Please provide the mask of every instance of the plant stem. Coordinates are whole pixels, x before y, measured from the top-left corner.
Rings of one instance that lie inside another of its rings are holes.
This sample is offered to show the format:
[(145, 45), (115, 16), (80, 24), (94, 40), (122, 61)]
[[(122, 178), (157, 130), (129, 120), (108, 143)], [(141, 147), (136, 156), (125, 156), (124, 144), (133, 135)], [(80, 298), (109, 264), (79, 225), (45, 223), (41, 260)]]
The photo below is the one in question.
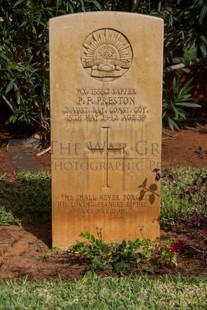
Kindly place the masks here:
[(149, 188), (145, 187), (142, 188), (145, 189), (145, 190), (154, 194), (159, 197), (161, 196), (155, 192), (150, 190)]

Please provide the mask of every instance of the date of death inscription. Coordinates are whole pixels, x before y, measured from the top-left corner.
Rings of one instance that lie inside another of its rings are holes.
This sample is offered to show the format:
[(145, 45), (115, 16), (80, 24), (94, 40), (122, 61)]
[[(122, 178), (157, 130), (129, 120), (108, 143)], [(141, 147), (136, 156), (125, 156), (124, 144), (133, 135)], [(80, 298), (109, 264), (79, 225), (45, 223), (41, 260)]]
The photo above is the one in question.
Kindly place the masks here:
[(147, 208), (147, 199), (140, 200), (138, 195), (131, 194), (117, 195), (113, 194), (109, 195), (103, 194), (105, 195), (99, 194), (100, 195), (90, 194), (75, 194), (77, 195), (62, 194), (60, 199), (57, 203), (57, 208), (62, 208), (60, 209), (66, 208), (74, 211), (77, 210), (83, 215), (121, 215), (132, 214), (136, 212), (137, 208)]
[(93, 88), (89, 89), (85, 88), (79, 88), (75, 90), (74, 102), (67, 105), (64, 105), (63, 110), (64, 117), (66, 121), (73, 122), (95, 122), (99, 121), (103, 122), (110, 121), (138, 122), (142, 122), (146, 120), (149, 114), (149, 110), (146, 104), (138, 102), (138, 98), (137, 91), (133, 88), (105, 88), (101, 89)]

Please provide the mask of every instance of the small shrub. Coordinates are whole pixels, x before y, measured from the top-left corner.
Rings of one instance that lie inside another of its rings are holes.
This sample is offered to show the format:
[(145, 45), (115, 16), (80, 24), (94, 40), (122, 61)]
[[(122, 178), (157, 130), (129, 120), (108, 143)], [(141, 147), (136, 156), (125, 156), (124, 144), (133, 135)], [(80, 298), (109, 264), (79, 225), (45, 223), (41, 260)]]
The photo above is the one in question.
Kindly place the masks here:
[(73, 246), (69, 248), (69, 252), (74, 252), (80, 255), (85, 255), (91, 258), (91, 264), (88, 269), (88, 271), (93, 273), (98, 270), (109, 269), (114, 271), (119, 274), (120, 273), (131, 270), (135, 268), (141, 270), (143, 261), (148, 260), (151, 256), (154, 248), (154, 244), (151, 240), (145, 239), (137, 239), (134, 241), (129, 240), (127, 243), (124, 239), (121, 243), (114, 243), (108, 244), (100, 238), (95, 238), (95, 236), (87, 232), (81, 232), (80, 236), (88, 240), (85, 242), (78, 242)]
[(127, 243), (124, 239), (121, 243), (107, 243), (99, 238), (95, 238), (95, 236), (87, 232), (81, 232), (79, 235), (88, 241), (78, 242), (73, 246), (68, 249), (68, 251), (80, 255), (84, 255), (91, 259), (91, 263), (87, 269), (84, 279), (90, 279), (95, 276), (95, 272), (102, 270), (107, 270), (113, 271), (118, 274), (129, 273), (133, 271), (147, 271), (152, 273), (163, 267), (177, 267), (177, 257), (181, 249), (184, 249), (184, 242), (181, 240), (176, 241), (168, 240), (162, 249), (159, 244), (148, 239), (137, 239), (134, 241), (129, 240)]

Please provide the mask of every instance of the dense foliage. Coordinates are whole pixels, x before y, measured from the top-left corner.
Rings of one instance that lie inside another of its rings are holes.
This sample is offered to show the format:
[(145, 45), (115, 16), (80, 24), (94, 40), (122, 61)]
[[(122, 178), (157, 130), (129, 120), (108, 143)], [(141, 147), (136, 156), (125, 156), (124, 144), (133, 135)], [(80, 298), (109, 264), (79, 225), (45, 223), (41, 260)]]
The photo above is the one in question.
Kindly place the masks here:
[(49, 18), (59, 15), (81, 11), (90, 10), (101, 9), (100, 5), (95, 1), (35, 1), (31, 0), (27, 1), (23, 0), (16, 1), (13, 0), (9, 1), (1, 1), (0, 14), (0, 94), (12, 111), (12, 115), (9, 120), (11, 123), (21, 122), (25, 122), (34, 126), (41, 132), (42, 142), (45, 145), (49, 140), (49, 68), (48, 45), (48, 22)]
[(184, 49), (190, 49), (192, 46), (196, 48), (198, 57), (206, 57), (207, 53), (207, 36), (206, 32), (207, 22), (207, 4), (205, 0), (184, 1), (180, 0), (175, 1), (137, 0), (126, 1), (120, 0), (82, 0), (78, 1), (74, 0), (10, 0), (6, 1), (0, 0), (0, 95), (4, 102), (10, 107), (12, 114), (9, 121), (14, 123), (25, 122), (34, 126), (41, 132), (43, 145), (49, 138), (49, 70), (48, 47), (48, 21), (51, 17), (78, 12), (101, 10), (114, 10), (135, 12), (145, 14), (149, 14), (162, 17), (165, 21), (165, 42), (164, 51), (165, 67), (171, 64), (173, 56), (182, 54)]

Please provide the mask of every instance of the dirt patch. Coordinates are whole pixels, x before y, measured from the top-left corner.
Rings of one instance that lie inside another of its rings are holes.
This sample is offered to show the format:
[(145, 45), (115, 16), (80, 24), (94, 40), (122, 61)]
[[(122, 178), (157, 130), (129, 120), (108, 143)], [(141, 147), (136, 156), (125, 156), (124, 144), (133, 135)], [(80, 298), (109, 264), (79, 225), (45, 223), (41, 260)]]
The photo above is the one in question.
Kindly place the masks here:
[[(60, 254), (50, 254), (49, 250), (51, 243), (51, 234), (50, 223), (42, 223), (42, 225), (37, 225), (27, 230), (29, 228), (14, 226), (0, 227), (0, 279), (17, 279), (26, 277), (29, 279), (45, 279), (50, 280), (58, 278), (69, 280), (74, 280), (81, 279), (89, 266), (90, 260), (85, 257), (80, 257), (70, 253), (65, 252)], [(149, 272), (147, 268), (144, 268), (144, 272), (149, 275), (154, 277), (166, 274), (176, 275), (180, 274), (184, 276), (207, 276), (207, 265), (204, 257), (194, 250), (192, 246), (197, 247), (198, 245), (196, 236), (200, 233), (195, 229), (191, 231), (191, 235), (195, 235), (193, 239), (188, 232), (182, 233), (182, 226), (176, 226), (176, 229), (168, 231), (161, 230), (161, 243), (164, 243), (167, 239), (174, 238), (175, 240), (180, 239), (188, 242), (191, 246), (186, 247), (183, 253), (179, 255), (177, 268), (162, 268), (154, 273)], [(110, 271), (99, 271), (98, 274), (102, 276), (110, 276), (115, 274)], [(136, 269), (133, 273), (137, 273)]]
[[(5, 279), (22, 278), (26, 276), (30, 279), (53, 279), (60, 278), (69, 280), (80, 279), (87, 269), (89, 262), (87, 258), (66, 253), (48, 255), (51, 248), (51, 218), (50, 216), (32, 225), (26, 222), (19, 226), (8, 226), (0, 227), (0, 278)], [(207, 226), (200, 229), (191, 229), (181, 225), (172, 225), (164, 228), (161, 232), (161, 242), (163, 243), (168, 239), (179, 239), (186, 240), (190, 246), (186, 247), (183, 253), (179, 256), (177, 268), (160, 270), (158, 274), (169, 273), (175, 275), (179, 274), (191, 276), (207, 276), (207, 269), (206, 258), (203, 254), (202, 250), (206, 247), (205, 240), (201, 241), (200, 235), (207, 233)], [(206, 167), (206, 159), (200, 160), (194, 152), (199, 146), (207, 150), (207, 135), (205, 130), (200, 131), (187, 130), (176, 133), (165, 130), (162, 143), (162, 168), (168, 168), (181, 166)], [(4, 131), (0, 133), (0, 174), (6, 172), (12, 179), (24, 164), (25, 160), (29, 160), (34, 170), (50, 170), (50, 154), (46, 152), (43, 156), (37, 157), (33, 147), (30, 143), (9, 145), (9, 140), (14, 138), (10, 134)], [(110, 273), (100, 272), (102, 276), (110, 275)], [(194, 250), (199, 246), (199, 252)]]
[[(26, 230), (22, 227), (14, 226), (0, 227), (0, 277), (3, 279), (21, 278), (26, 277), (29, 279), (52, 279), (60, 277), (60, 278), (73, 280), (82, 277), (87, 265), (87, 260), (67, 254), (52, 255), (48, 255), (51, 242), (49, 239), (51, 238), (51, 232), (50, 225), (42, 223), (41, 227), (36, 226), (36, 230), (38, 230), (38, 237), (36, 233), (32, 233)], [(46, 236), (48, 240), (45, 244), (44, 240)]]
[(162, 143), (162, 169), (168, 168), (179, 167), (206, 167), (207, 163), (207, 156), (201, 159), (193, 152), (200, 147), (204, 150), (207, 150), (207, 126), (204, 127), (202, 127), (202, 130), (182, 130), (179, 132), (172, 132), (168, 130), (164, 130), (162, 138), (163, 138)]

